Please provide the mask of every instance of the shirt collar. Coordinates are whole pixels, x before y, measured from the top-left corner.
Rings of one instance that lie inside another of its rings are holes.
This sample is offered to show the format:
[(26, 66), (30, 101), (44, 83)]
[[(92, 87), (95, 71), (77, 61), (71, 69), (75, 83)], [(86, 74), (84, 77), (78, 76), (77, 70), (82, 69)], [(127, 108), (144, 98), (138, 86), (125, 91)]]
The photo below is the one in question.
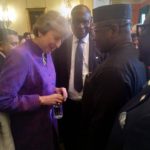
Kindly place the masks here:
[(4, 53), (0, 51), (0, 55), (4, 58), (6, 58), (6, 55)]
[[(89, 38), (89, 34), (88, 34), (82, 39), (83, 43), (88, 43)], [(73, 42), (77, 42), (76, 43), (78, 42), (78, 38), (74, 35), (73, 36)]]

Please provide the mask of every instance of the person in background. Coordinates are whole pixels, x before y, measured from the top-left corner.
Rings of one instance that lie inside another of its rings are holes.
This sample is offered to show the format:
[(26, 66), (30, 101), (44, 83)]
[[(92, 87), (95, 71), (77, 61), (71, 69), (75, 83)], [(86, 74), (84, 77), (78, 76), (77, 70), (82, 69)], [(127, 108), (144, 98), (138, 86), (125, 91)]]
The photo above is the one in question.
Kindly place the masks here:
[(95, 27), (95, 38), (97, 46), (102, 50), (109, 53), (109, 57), (99, 66), (87, 80), (84, 90), (83, 95), (83, 132), (82, 138), (83, 144), (83, 149), (88, 150), (96, 150), (98, 149), (105, 150), (107, 144), (108, 138), (112, 128), (114, 120), (118, 112), (124, 104), (125, 104), (135, 95), (141, 90), (146, 81), (144, 64), (138, 60), (138, 56), (137, 51), (132, 44), (130, 29), (131, 19), (131, 6), (127, 4), (115, 4), (111, 5), (108, 5), (96, 8), (93, 11), (93, 16)]
[(23, 36), (26, 40), (31, 39), (31, 35), (30, 32), (25, 32), (23, 35)]
[(149, 42), (150, 38), (149, 33), (150, 35), (150, 27), (149, 29), (150, 23), (150, 17), (147, 17), (147, 18), (144, 23), (144, 25), (140, 25), (141, 33), (139, 37), (139, 43), (140, 47), (139, 45), (140, 56), (140, 60), (145, 64), (147, 75), (147, 80), (149, 80), (150, 78), (150, 58), (149, 60), (150, 56), (150, 47)]
[(66, 103), (64, 103), (64, 116), (59, 122), (60, 128), (59, 126), (60, 132), (61, 140), (63, 140), (64, 144), (66, 150), (78, 150), (81, 146), (79, 142), (80, 137), (81, 115), (81, 101), (83, 92), (83, 88), (86, 75), (87, 75), (92, 72), (100, 62), (101, 61), (99, 52), (95, 46), (95, 42), (91, 33), (91, 24), (92, 22), (91, 13), (89, 9), (86, 5), (81, 4), (74, 7), (71, 12), (71, 26), (73, 34), (67, 39), (63, 42), (62, 46), (53, 53), (53, 57), (54, 63), (56, 69), (57, 81), (57, 85), (59, 86), (63, 86), (67, 88), (69, 95), (68, 99)]
[(20, 42), (21, 44), (25, 42), (26, 40), (33, 39), (31, 37), (31, 33), (30, 32), (26, 32), (22, 35), (24, 36), (20, 36)]
[[(147, 86), (128, 103), (123, 107), (117, 116), (116, 120), (113, 127), (110, 137), (107, 150), (149, 150), (150, 148), (150, 108), (150, 82), (148, 82)], [(141, 33), (139, 39), (139, 47), (144, 48), (145, 48), (145, 45), (148, 51), (148, 46), (150, 49), (150, 12), (147, 16), (143, 26), (141, 24)], [(143, 50), (145, 49), (140, 49)]]
[(0, 29), (0, 71), (1, 69), (7, 54), (9, 53), (9, 51), (13, 49), (17, 46), (18, 46), (19, 42), (19, 38), (17, 32), (13, 30), (9, 29), (5, 29), (4, 28)]
[(132, 39), (132, 42), (136, 49), (140, 48), (139, 47), (139, 41), (138, 37), (136, 33), (132, 33), (131, 35)]
[(59, 150), (56, 131), (56, 126), (54, 126), (54, 120), (51, 111), (52, 105), (59, 104), (63, 103), (67, 97), (67, 93), (65, 88), (56, 88), (55, 83), (55, 70), (51, 56), (51, 52), (60, 46), (63, 41), (67, 35), (68, 31), (68, 24), (67, 20), (63, 17), (56, 11), (48, 11), (39, 18), (34, 25), (33, 32), (35, 34), (35, 38), (27, 41), (23, 44), (15, 49), (7, 56), (2, 70), (0, 76), (0, 111), (9, 113), (11, 124), (11, 129), (15, 145), (16, 150)]
[[(6, 29), (2, 28), (1, 30), (0, 28), (0, 71), (1, 71), (6, 57), (11, 50), (17, 46), (18, 46), (19, 41), (17, 32), (14, 32), (16, 31), (10, 29)], [(0, 148), (1, 150), (5, 150), (8, 149), (13, 150), (15, 149), (10, 127), (10, 122), (9, 117), (7, 113), (0, 112)]]

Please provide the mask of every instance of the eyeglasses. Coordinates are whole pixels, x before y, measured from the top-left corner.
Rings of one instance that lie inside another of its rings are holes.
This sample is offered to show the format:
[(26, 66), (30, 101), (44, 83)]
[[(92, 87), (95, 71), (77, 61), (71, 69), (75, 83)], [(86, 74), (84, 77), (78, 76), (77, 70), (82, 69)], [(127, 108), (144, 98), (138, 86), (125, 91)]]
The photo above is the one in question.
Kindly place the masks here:
[[(99, 26), (94, 25), (93, 28), (95, 32), (99, 31), (113, 27), (112, 26), (112, 24), (104, 24), (100, 25), (97, 25)], [(124, 23), (118, 24), (119, 28), (122, 28), (132, 25), (128, 22)]]
[(150, 24), (144, 24), (140, 25), (137, 25), (136, 30), (137, 35), (140, 36), (142, 32), (143, 33), (149, 31), (150, 33)]

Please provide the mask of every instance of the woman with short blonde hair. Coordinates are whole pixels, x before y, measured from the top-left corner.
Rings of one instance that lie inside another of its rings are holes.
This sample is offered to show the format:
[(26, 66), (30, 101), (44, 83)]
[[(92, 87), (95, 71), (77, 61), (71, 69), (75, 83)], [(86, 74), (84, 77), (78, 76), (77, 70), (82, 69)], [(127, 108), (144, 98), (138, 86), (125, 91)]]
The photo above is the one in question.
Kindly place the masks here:
[(69, 27), (67, 20), (63, 17), (56, 11), (50, 11), (40, 17), (36, 22), (33, 28), (33, 32), (36, 38), (28, 40), (8, 55), (4, 64), (4, 68), (0, 75), (0, 111), (8, 112), (10, 116), (12, 133), (14, 140), (16, 150), (58, 150), (57, 136), (54, 124), (54, 119), (50, 114), (52, 106), (59, 103), (60, 104), (64, 102), (67, 96), (66, 89), (62, 87), (57, 89), (55, 85), (56, 79), (55, 71), (51, 55), (51, 52), (60, 46), (64, 38), (67, 36)]

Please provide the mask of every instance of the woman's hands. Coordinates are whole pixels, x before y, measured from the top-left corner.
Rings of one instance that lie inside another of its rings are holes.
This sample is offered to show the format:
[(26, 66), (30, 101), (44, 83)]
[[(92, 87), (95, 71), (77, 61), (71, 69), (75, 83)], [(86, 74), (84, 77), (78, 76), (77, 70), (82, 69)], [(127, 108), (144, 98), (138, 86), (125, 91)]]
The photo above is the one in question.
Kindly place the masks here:
[(65, 102), (68, 96), (68, 92), (67, 94), (66, 88), (62, 87), (61, 88), (57, 88), (55, 89), (56, 93), (61, 94), (63, 96), (64, 100)]
[(41, 105), (51, 105), (60, 104), (64, 102), (64, 100), (65, 102), (68, 96), (66, 89), (67, 88), (62, 88), (64, 87), (60, 88), (56, 88), (55, 91), (57, 93), (45, 96), (39, 96), (39, 100)]

